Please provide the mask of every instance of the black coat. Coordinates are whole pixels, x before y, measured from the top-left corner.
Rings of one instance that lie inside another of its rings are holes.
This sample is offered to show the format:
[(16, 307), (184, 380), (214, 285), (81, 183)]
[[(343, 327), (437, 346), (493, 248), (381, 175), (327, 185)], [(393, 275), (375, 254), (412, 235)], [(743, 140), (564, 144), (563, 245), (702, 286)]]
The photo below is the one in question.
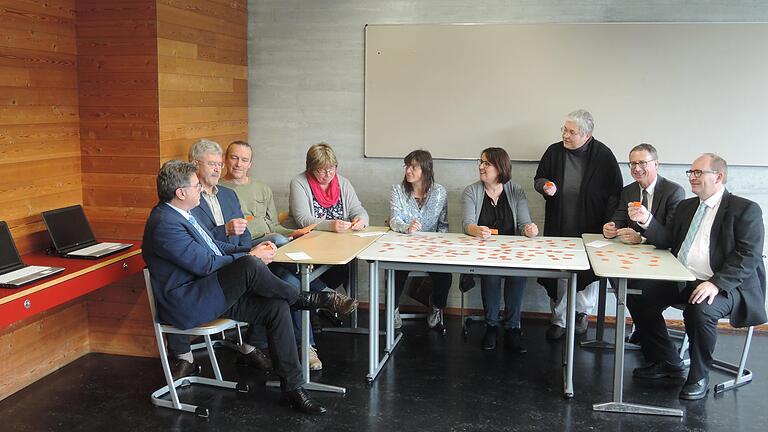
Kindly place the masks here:
[[(579, 196), (580, 201), (578, 215), (563, 214), (561, 197), (564, 172), (566, 150), (562, 141), (550, 145), (542, 156), (534, 179), (544, 178), (554, 182), (559, 189), (553, 197), (545, 196), (545, 215), (544, 236), (579, 236), (585, 233), (602, 233), (602, 226), (610, 220), (615, 210), (623, 184), (622, 176), (616, 158), (606, 145), (592, 137), (589, 142), (587, 161), (582, 179)], [(578, 273), (578, 290), (582, 290), (598, 278), (589, 270)], [(564, 218), (578, 218), (579, 233), (563, 233), (561, 227)], [(552, 279), (539, 279), (539, 283), (546, 288), (549, 295), (553, 299), (557, 297), (557, 281)]]
[[(709, 280), (726, 295), (734, 298), (734, 308), (730, 316), (730, 322), (735, 328), (761, 324), (767, 321), (765, 304), (766, 286), (766, 277), (763, 259), (764, 229), (761, 209), (755, 202), (731, 194), (725, 190), (711, 229), (709, 250), (710, 258), (710, 266), (714, 274)], [(671, 248), (673, 254), (677, 255), (687, 233), (691, 222), (700, 202), (698, 196), (681, 202), (678, 206), (671, 224), (664, 226), (654, 219), (645, 232), (648, 242), (660, 248)]]

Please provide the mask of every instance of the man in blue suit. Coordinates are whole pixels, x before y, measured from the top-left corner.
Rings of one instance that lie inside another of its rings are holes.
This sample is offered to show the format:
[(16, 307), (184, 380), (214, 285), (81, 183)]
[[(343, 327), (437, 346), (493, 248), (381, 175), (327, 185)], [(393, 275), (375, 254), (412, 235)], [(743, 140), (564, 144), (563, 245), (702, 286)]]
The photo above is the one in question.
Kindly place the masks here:
[[(766, 275), (763, 260), (764, 229), (761, 209), (755, 202), (732, 194), (724, 187), (727, 180), (727, 163), (720, 157), (711, 153), (705, 153), (694, 161), (686, 173), (695, 197), (684, 200), (679, 204), (670, 223), (664, 225), (655, 218), (650, 219), (645, 235), (649, 243), (661, 248), (669, 248), (697, 279), (691, 282), (683, 283), (651, 281), (638, 281), (637, 286), (643, 286), (643, 294), (629, 297), (627, 304), (640, 335), (642, 350), (649, 364), (633, 371), (634, 377), (650, 379), (684, 376), (684, 367), (674, 344), (670, 339), (662, 313), (669, 305), (686, 304), (683, 314), (686, 332), (691, 340), (689, 349), (691, 364), (687, 379), (679, 395), (680, 399), (693, 400), (704, 398), (708, 390), (710, 369), (717, 337), (717, 325), (719, 319), (729, 316), (731, 325), (739, 328), (766, 323), (765, 297), (766, 291)], [(629, 217), (636, 222), (643, 222), (645, 218), (641, 211), (630, 210)]]
[[(189, 152), (189, 161), (196, 165), (198, 179), (202, 185), (200, 204), (190, 212), (202, 226), (206, 228), (216, 240), (249, 249), (251, 245), (251, 237), (241, 210), (239, 199), (233, 190), (218, 185), (222, 167), (222, 150), (218, 143), (205, 139), (200, 139), (191, 146)], [(267, 351), (268, 343), (265, 329), (261, 326), (249, 326), (241, 349), (248, 354), (237, 355), (237, 364), (250, 366), (260, 370), (272, 370), (272, 365)], [(195, 363), (188, 336), (178, 335), (167, 335), (168, 351), (174, 359), (171, 364), (172, 373), (174, 380), (187, 375), (199, 373), (201, 366)]]
[(301, 412), (312, 414), (323, 414), (327, 410), (308, 396), (302, 387), (303, 380), (295, 347), (289, 307), (300, 309), (326, 308), (339, 313), (349, 313), (357, 307), (356, 301), (341, 301), (335, 293), (313, 293), (301, 292), (273, 275), (264, 263), (271, 261), (275, 250), (274, 245), (262, 244), (252, 249), (215, 240), (190, 212), (199, 205), (201, 189), (194, 164), (173, 160), (164, 164), (157, 177), (158, 202), (146, 223), (142, 246), (143, 256), (153, 278), (153, 289), (158, 308), (158, 320), (183, 329), (194, 327), (219, 317), (225, 317), (266, 327), (271, 348), (270, 352), (275, 371), (280, 378), (284, 401)]

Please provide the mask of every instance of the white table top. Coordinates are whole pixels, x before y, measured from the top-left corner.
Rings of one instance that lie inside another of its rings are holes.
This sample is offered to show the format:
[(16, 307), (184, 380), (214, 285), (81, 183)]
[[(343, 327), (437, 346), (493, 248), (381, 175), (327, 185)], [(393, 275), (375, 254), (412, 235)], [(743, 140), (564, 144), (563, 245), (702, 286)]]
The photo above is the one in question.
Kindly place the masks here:
[(590, 267), (581, 239), (560, 237), (537, 237), (531, 239), (519, 236), (493, 236), (487, 240), (456, 233), (421, 233), (405, 234), (390, 232), (380, 238), (374, 243), (357, 255), (359, 259), (393, 262), (440, 264), (563, 270), (585, 270)]
[[(389, 227), (377, 227), (373, 226), (361, 231), (351, 231), (340, 233), (316, 230), (298, 238), (279, 248), (275, 257), (274, 262), (323, 265), (321, 264), (340, 265), (346, 264), (354, 259), (358, 253), (376, 241), (382, 234), (374, 234), (388, 232)], [(288, 257), (285, 253), (295, 253), (303, 252), (310, 256), (310, 259), (295, 260)], [(364, 235), (366, 233), (375, 235)]]
[(600, 234), (583, 234), (582, 236), (593, 271), (599, 277), (680, 281), (696, 280), (694, 276), (666, 249), (658, 249), (651, 245), (640, 244), (636, 245), (623, 244), (619, 239), (606, 239)]

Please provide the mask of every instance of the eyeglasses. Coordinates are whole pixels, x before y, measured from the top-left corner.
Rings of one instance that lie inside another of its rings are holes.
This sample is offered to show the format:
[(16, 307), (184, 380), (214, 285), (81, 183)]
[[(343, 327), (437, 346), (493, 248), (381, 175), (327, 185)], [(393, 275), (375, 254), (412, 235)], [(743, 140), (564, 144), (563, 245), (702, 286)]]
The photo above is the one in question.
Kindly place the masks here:
[(694, 170), (689, 170), (685, 171), (686, 176), (691, 177), (689, 176), (693, 175), (693, 177), (697, 179), (701, 177), (703, 173), (717, 174), (718, 172), (719, 171), (711, 170), (701, 170), (698, 169)]
[(316, 169), (312, 171), (317, 175), (323, 175), (321, 174), (331, 175), (336, 172), (337, 167), (334, 167), (336, 166), (324, 169)]
[(567, 135), (571, 136), (580, 135), (580, 133), (578, 130), (574, 130), (568, 129), (565, 127), (561, 127), (561, 132), (563, 135)]
[(485, 160), (480, 160), (478, 161), (479, 167), (486, 168), (494, 165), (490, 162)]
[(650, 159), (652, 160), (634, 161), (630, 161), (627, 165), (631, 168), (639, 167), (642, 169), (646, 168), (647, 165), (652, 162), (656, 160), (657, 159)]
[(204, 164), (211, 168), (218, 167), (218, 168), (222, 168), (224, 164), (221, 162), (208, 161), (206, 162), (198, 160), (199, 163)]

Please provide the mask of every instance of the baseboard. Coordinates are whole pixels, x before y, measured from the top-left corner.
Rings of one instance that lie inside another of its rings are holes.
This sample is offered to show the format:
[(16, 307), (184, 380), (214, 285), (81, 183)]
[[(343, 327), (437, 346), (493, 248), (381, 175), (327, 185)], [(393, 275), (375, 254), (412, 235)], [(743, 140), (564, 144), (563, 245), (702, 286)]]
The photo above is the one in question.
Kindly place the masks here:
[[(401, 305), (400, 310), (404, 313), (425, 313), (429, 311), (428, 307), (416, 305)], [(542, 312), (522, 312), (523, 318), (545, 321), (549, 319), (550, 314)], [(746, 332), (746, 328), (735, 328), (724, 322), (719, 322), (717, 331), (739, 333)], [(679, 329), (683, 329), (684, 325), (683, 320), (675, 319), (666, 320), (668, 328)], [(462, 316), (461, 308), (449, 307), (444, 310), (444, 315)], [(476, 308), (465, 308), (463, 316), (479, 315), (483, 315), (483, 310)], [(612, 327), (616, 324), (616, 316), (605, 316), (605, 322), (607, 326)], [(768, 324), (755, 326), (755, 332), (768, 334)], [(366, 302), (361, 302), (358, 309), (368, 310), (370, 305)], [(594, 315), (590, 315), (588, 320), (594, 324), (598, 318)], [(631, 317), (626, 319), (627, 325), (632, 325), (632, 320)], [(378, 309), (382, 310), (384, 306), (380, 304)]]

